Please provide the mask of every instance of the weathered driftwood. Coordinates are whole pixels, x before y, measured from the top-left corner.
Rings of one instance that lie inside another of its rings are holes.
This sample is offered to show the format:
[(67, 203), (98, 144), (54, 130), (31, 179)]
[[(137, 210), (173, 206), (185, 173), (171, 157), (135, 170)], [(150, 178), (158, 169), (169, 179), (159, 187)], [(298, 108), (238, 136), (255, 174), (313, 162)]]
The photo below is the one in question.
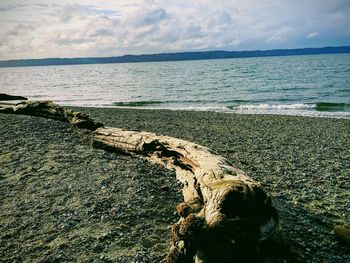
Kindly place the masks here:
[(98, 128), (103, 126), (103, 124), (96, 122), (86, 114), (63, 108), (51, 101), (27, 101), (22, 103), (14, 104), (0, 104), (0, 112), (6, 113), (17, 114), (21, 114), (42, 117), (58, 120), (64, 122), (68, 122), (76, 127), (85, 129), (94, 130)]
[(278, 239), (279, 234), (278, 217), (276, 211), (271, 204), (270, 198), (266, 195), (257, 182), (251, 179), (240, 170), (236, 168), (224, 158), (216, 154), (207, 148), (191, 142), (166, 136), (157, 135), (153, 133), (134, 131), (125, 131), (120, 128), (98, 128), (93, 135), (93, 146), (121, 152), (128, 154), (145, 158), (151, 162), (163, 165), (170, 169), (175, 169), (177, 178), (183, 185), (184, 202), (177, 205), (177, 210), (181, 218), (172, 228), (172, 245), (167, 257), (167, 262), (238, 262), (242, 260), (247, 262), (259, 260), (261, 250), (269, 241)]

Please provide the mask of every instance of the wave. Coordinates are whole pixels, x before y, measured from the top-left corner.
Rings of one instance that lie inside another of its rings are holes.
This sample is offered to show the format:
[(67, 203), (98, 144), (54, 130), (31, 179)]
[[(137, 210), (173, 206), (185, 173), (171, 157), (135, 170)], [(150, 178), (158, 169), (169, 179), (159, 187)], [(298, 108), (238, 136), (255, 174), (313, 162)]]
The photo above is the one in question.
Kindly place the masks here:
[(210, 111), (231, 113), (254, 114), (279, 114), (286, 115), (309, 116), (318, 117), (341, 118), (350, 119), (350, 104), (344, 103), (322, 102), (294, 103), (284, 104), (284, 100), (280, 100), (276, 103), (262, 102), (258, 100), (249, 101), (249, 100), (219, 100), (214, 101), (208, 100), (204, 100), (198, 99), (200, 100), (148, 100), (116, 102), (105, 104), (101, 107), (116, 107), (137, 108), (160, 109), (194, 111)]
[(310, 110), (330, 112), (349, 112), (350, 110), (350, 104), (344, 103), (319, 102), (315, 102), (317, 103), (307, 103), (285, 104), (249, 104), (229, 107), (230, 109), (243, 110)]
[(257, 104), (259, 105), (251, 104), (235, 106), (229, 106), (228, 108), (236, 110), (301, 110), (312, 109), (316, 107), (316, 104), (305, 104), (300, 103), (296, 104), (278, 104), (274, 105), (268, 104)]
[(167, 103), (166, 101), (158, 101), (152, 100), (148, 100), (146, 101), (139, 101), (121, 102), (112, 102), (113, 106), (124, 107), (140, 107), (152, 105), (157, 105)]
[(350, 119), (350, 104), (340, 103), (323, 103), (310, 103), (302, 104), (304, 103), (294, 104), (271, 105), (267, 104), (253, 104), (230, 107), (231, 111), (236, 113), (245, 114), (277, 114), (295, 116), (323, 117), (328, 118), (333, 118)]
[(317, 102), (316, 105), (315, 110), (318, 111), (332, 111), (330, 112), (338, 111), (336, 112), (340, 111), (345, 112), (350, 111), (350, 104), (344, 103), (339, 103), (321, 102)]
[(323, 102), (307, 103), (278, 104), (260, 103), (257, 99), (256, 101), (238, 100), (209, 101), (203, 100), (163, 100), (165, 101), (157, 100), (144, 100), (142, 101), (113, 102), (110, 106), (119, 107), (150, 107), (154, 108), (158, 107), (172, 109), (174, 108), (179, 109), (206, 109), (211, 110), (220, 109), (223, 111), (227, 111), (231, 110), (238, 111), (276, 111), (295, 110), (297, 111), (304, 110), (311, 111), (309, 110), (324, 112), (350, 112), (350, 104), (344, 103)]
[(212, 103), (210, 104), (215, 104), (219, 103), (215, 100), (203, 100), (199, 99), (197, 100), (163, 100), (165, 101), (157, 100), (152, 100), (136, 101), (116, 102), (112, 102), (113, 107), (114, 106), (121, 107), (143, 107), (155, 105), (156, 106), (165, 105), (163, 104), (172, 105), (178, 105), (178, 107), (181, 107), (181, 105), (186, 105), (186, 107), (190, 107), (198, 105)]
[(228, 104), (234, 104), (241, 105), (245, 103), (258, 103), (263, 101), (261, 100), (253, 100), (255, 101), (249, 100), (237, 99), (234, 99), (230, 100), (220, 100), (219, 103)]

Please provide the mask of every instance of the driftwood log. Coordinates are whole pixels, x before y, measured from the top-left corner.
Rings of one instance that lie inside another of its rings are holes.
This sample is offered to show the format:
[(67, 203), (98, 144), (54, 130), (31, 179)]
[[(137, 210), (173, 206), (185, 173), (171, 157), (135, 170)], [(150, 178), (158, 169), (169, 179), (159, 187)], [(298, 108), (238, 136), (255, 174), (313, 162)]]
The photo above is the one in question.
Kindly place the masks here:
[[(274, 262), (269, 255), (269, 249), (280, 241), (278, 215), (270, 200), (258, 183), (249, 178), (244, 172), (236, 168), (224, 158), (207, 148), (191, 142), (171, 137), (138, 131), (126, 131), (121, 129), (104, 127), (101, 123), (97, 123), (85, 114), (62, 108), (50, 101), (32, 101), (14, 105), (0, 105), (0, 112), (38, 116), (49, 118), (71, 123), (75, 127), (95, 130), (92, 135), (92, 142), (94, 147), (120, 152), (145, 159), (153, 163), (159, 164), (176, 171), (176, 177), (183, 185), (183, 193), (184, 201), (176, 206), (180, 219), (172, 228), (172, 243), (167, 258), (167, 263), (206, 262)], [(271, 254), (279, 254), (276, 250)]]
[(80, 112), (76, 112), (72, 110), (63, 108), (51, 101), (28, 101), (15, 104), (0, 104), (0, 113), (21, 114), (41, 117), (48, 118), (70, 123), (72, 125), (78, 128), (82, 128), (92, 130), (96, 129), (103, 126), (103, 124), (96, 122), (92, 119), (86, 114)]
[(191, 142), (171, 137), (158, 135), (153, 133), (134, 131), (125, 131), (120, 128), (98, 128), (93, 134), (93, 146), (109, 150), (120, 151), (135, 156), (144, 158), (153, 163), (157, 163), (176, 171), (176, 177), (183, 185), (184, 202), (177, 205), (177, 210), (181, 218), (172, 228), (172, 244), (167, 258), (168, 262), (226, 262), (232, 262), (235, 258), (246, 262), (259, 260), (261, 247), (269, 241), (278, 239), (279, 226), (276, 210), (272, 207), (270, 198), (264, 193), (259, 184), (251, 179), (240, 170), (236, 168), (224, 158), (216, 154), (207, 148)]

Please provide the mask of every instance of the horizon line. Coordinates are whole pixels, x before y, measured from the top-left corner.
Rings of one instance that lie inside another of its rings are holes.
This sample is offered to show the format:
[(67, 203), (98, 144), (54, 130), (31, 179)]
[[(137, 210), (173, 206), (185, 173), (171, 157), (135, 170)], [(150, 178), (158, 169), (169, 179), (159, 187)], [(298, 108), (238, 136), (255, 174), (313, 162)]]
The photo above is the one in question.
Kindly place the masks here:
[(33, 58), (28, 58), (10, 59), (0, 60), (0, 62), (12, 61), (33, 60), (54, 59), (74, 59), (95, 58), (116, 58), (128, 56), (147, 56), (154, 55), (173, 54), (192, 53), (213, 52), (255, 52), (262, 51), (260, 52), (269, 51), (290, 50), (314, 49), (335, 48), (345, 48), (350, 47), (350, 43), (349, 45), (335, 46), (310, 47), (287, 48), (263, 49), (254, 49), (248, 50), (250, 49), (242, 50), (219, 50), (221, 49), (214, 50), (188, 51), (174, 51), (155, 53), (147, 53), (135, 54), (129, 53), (121, 55), (101, 56), (93, 56), (71, 57), (55, 57)]
[[(233, 50), (235, 51), (226, 50), (186, 51), (155, 53), (131, 54), (127, 54), (115, 56), (105, 56), (67, 57), (56, 57), (12, 59), (0, 60), (0, 67), (7, 67), (6, 64), (9, 64), (8, 67), (13, 67), (22, 66), (20, 65), (11, 65), (11, 63), (15, 63), (36, 62), (54, 60), (61, 61), (80, 60), (80, 63), (58, 64), (45, 64), (47, 65), (59, 65), (82, 64), (91, 64), (114, 63), (128, 63), (149, 62), (172, 61), (194, 60), (217, 59), (237, 58), (254, 57), (282, 56), (301, 55), (323, 54), (332, 53), (327, 51), (327, 49), (332, 49), (340, 52), (333, 52), (335, 53), (350, 53), (350, 45), (345, 46), (334, 46), (314, 47), (292, 48), (265, 49), (245, 50)], [(201, 57), (175, 57), (181, 55), (204, 55)], [(213, 53), (225, 55), (227, 56), (217, 56), (215, 57), (205, 56), (205, 54), (213, 54)], [(120, 61), (103, 61), (101, 60), (116, 59)], [(298, 51), (305, 51), (305, 53), (292, 53)], [(166, 58), (163, 56), (172, 56), (172, 58)], [(127, 58), (131, 58), (136, 59), (128, 61)], [(23, 66), (37, 66), (35, 65), (22, 65)], [(311, 51), (316, 51), (319, 50), (319, 52), (314, 53)], [(85, 60), (97, 60), (95, 61), (83, 61)], [(149, 61), (145, 58), (151, 59)], [(320, 52), (325, 50), (326, 52)], [(233, 56), (235, 54), (238, 56)]]

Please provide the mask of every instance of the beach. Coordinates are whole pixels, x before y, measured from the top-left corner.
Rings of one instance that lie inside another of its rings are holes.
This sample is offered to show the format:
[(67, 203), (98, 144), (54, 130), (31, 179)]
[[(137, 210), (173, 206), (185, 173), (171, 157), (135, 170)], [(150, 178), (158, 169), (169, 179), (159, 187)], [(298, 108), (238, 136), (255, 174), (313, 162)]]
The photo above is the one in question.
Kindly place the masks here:
[[(165, 169), (131, 157), (92, 148), (90, 141), (90, 133), (74, 129), (67, 124), (35, 117), (0, 114), (1, 150), (0, 166), (1, 172), (1, 233), (0, 256), (6, 261), (69, 261), (75, 259), (82, 261), (129, 262), (162, 262), (167, 252), (170, 235), (170, 226), (179, 219), (175, 212), (175, 204), (181, 201), (181, 185), (176, 181), (174, 173)], [(74, 108), (109, 126), (133, 130), (142, 130), (189, 140), (208, 147), (225, 157), (255, 180), (261, 183), (262, 187), (272, 198), (273, 203), (279, 212), (283, 236), (300, 258), (308, 262), (348, 262), (350, 258), (350, 248), (335, 239), (332, 230), (334, 226), (350, 222), (350, 120), (339, 119), (270, 115), (251, 115), (209, 112), (99, 108)]]

